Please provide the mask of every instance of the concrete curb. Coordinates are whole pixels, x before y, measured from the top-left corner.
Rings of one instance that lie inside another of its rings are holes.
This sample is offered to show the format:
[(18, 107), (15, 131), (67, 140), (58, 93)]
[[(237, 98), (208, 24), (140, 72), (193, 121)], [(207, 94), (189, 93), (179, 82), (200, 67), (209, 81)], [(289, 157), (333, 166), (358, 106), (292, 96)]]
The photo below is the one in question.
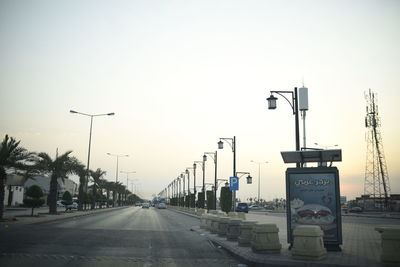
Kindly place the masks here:
[[(207, 231), (202, 229), (198, 226), (193, 226), (190, 230), (196, 232), (222, 248), (233, 256), (236, 257), (250, 266), (290, 266), (313, 267), (317, 267), (321, 266), (328, 267), (342, 266), (347, 267), (360, 267), (365, 265), (358, 265), (343, 263), (336, 263), (338, 256), (340, 259), (340, 254), (336, 255), (333, 252), (329, 253), (327, 259), (320, 261), (304, 261), (292, 259), (288, 250), (282, 249), (281, 254), (259, 254), (253, 253), (250, 247), (240, 247), (237, 245), (237, 241), (229, 241), (210, 233)], [(180, 210), (170, 209), (172, 211), (199, 219), (200, 217)], [(368, 266), (375, 267), (386, 266), (378, 262), (370, 261)]]
[(77, 211), (77, 213), (68, 213), (68, 215), (65, 215), (66, 213), (58, 215), (52, 215), (48, 214), (47, 216), (43, 217), (24, 217), (28, 219), (24, 221), (23, 220), (17, 221), (0, 221), (0, 225), (4, 224), (9, 225), (32, 225), (45, 223), (59, 221), (72, 218), (76, 218), (101, 213), (108, 211), (110, 211), (127, 208), (132, 207), (130, 206), (124, 206), (122, 207), (108, 208), (85, 211)]

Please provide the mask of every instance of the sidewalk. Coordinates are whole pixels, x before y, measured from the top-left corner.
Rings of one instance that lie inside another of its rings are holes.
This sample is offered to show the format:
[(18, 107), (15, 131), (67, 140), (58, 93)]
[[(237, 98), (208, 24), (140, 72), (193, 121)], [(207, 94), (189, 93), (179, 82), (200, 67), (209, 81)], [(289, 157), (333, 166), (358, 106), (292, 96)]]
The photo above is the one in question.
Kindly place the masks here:
[(0, 221), (0, 225), (4, 225), (4, 227), (8, 227), (14, 225), (21, 225), (38, 224), (47, 222), (63, 220), (63, 219), (79, 217), (113, 210), (127, 208), (131, 206), (121, 206), (123, 207), (105, 208), (92, 210), (76, 211), (78, 210), (68, 211), (62, 211), (55, 214), (50, 214), (47, 212), (40, 212), (36, 215), (32, 216), (26, 215), (8, 216), (5, 212), (4, 216), (3, 221)]
[[(266, 264), (274, 266), (366, 266), (371, 267), (386, 266), (380, 262), (381, 244), (381, 235), (374, 229), (381, 224), (367, 223), (363, 224), (347, 223), (342, 223), (343, 243), (341, 252), (333, 252), (329, 251), (326, 259), (319, 261), (305, 261), (292, 259), (288, 248), (286, 226), (286, 217), (278, 215), (261, 213), (250, 213), (246, 215), (246, 220), (255, 221), (259, 223), (271, 223), (276, 224), (279, 229), (279, 238), (282, 245), (282, 249), (280, 254), (257, 254), (253, 252), (250, 247), (239, 247), (237, 241), (227, 241), (226, 238), (220, 237), (196, 226), (192, 227), (192, 230), (207, 238), (252, 265), (264, 265)], [(400, 220), (387, 219), (387, 223), (391, 225), (400, 225)], [(188, 215), (199, 218), (201, 217), (186, 213)]]

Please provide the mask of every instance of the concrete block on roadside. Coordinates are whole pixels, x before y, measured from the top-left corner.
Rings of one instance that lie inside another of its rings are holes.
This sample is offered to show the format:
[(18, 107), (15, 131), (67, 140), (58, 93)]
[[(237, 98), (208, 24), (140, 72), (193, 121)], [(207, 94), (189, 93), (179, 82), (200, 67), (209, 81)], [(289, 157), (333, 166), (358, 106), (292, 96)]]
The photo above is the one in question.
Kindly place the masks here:
[(218, 228), (218, 236), (222, 236), (220, 237), (226, 236), (228, 225), (228, 224), (230, 220), (230, 218), (228, 217), (221, 217), (219, 221)]
[(229, 222), (228, 223), (227, 232), (226, 234), (227, 240), (237, 240), (240, 234), (240, 223), (243, 221), (237, 218), (230, 218)]
[(276, 224), (255, 224), (252, 229), (252, 238), (251, 243), (252, 251), (256, 253), (280, 253), (282, 246), (279, 241), (279, 237), (278, 234), (279, 230)]
[(375, 230), (379, 231), (381, 234), (381, 249), (382, 247), (381, 256), (381, 261), (387, 264), (392, 264), (400, 267), (400, 227), (392, 226), (384, 226), (382, 227), (376, 227)]
[(240, 224), (240, 234), (238, 238), (238, 242), (239, 246), (249, 246), (251, 245), (252, 235), (252, 229), (256, 223), (255, 221), (242, 221)]
[(295, 228), (293, 232), (293, 246), (291, 251), (292, 257), (296, 259), (307, 260), (321, 260), (325, 258), (327, 254), (327, 252), (324, 246), (323, 237), (323, 232), (319, 226), (311, 225), (303, 225)]

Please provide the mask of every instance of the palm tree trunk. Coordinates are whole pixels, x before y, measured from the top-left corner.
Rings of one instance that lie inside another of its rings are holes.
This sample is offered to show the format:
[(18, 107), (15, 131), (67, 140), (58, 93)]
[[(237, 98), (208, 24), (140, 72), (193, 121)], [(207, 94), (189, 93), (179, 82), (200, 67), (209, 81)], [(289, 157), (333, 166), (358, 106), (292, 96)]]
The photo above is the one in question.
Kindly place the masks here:
[(92, 189), (93, 193), (92, 191), (93, 196), (93, 200), (91, 204), (91, 208), (92, 210), (95, 209), (96, 201), (96, 187), (94, 183), (93, 185), (93, 191)]
[(0, 220), (2, 220), (3, 219), (4, 205), (5, 190), (4, 190), (6, 175), (5, 171), (3, 167), (0, 167)]
[(107, 195), (106, 207), (109, 208), (109, 202), (110, 194), (110, 190), (107, 189), (106, 195)]
[(79, 189), (78, 198), (78, 209), (79, 211), (83, 210), (84, 200), (84, 187), (85, 177), (80, 177)]
[(49, 213), (52, 214), (56, 214), (57, 212), (57, 179), (56, 175), (52, 174), (50, 184), (50, 189), (48, 201), (49, 209)]

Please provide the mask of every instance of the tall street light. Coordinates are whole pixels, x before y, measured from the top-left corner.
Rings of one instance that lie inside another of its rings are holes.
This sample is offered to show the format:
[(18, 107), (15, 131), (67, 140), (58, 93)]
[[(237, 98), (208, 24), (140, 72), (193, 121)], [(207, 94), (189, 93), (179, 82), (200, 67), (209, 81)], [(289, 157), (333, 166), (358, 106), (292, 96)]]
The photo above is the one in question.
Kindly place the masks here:
[[(217, 181), (217, 151), (213, 152), (205, 152), (203, 158), (203, 160), (204, 164), (207, 159), (207, 155), (211, 156), (214, 162), (214, 175), (215, 173), (214, 180), (214, 206), (216, 210), (217, 194), (217, 188), (218, 190)], [(204, 176), (203, 178), (203, 185), (204, 183)], [(205, 164), (204, 165), (205, 167)]]
[[(90, 159), (91, 145), (92, 127), (93, 121), (93, 117), (104, 116), (112, 116), (116, 114), (114, 112), (101, 114), (88, 114), (72, 110), (70, 110), (70, 113), (74, 114), (78, 114), (90, 117), (91, 118), (90, 127), (89, 141), (88, 152), (87, 166), (86, 175), (85, 188), (85, 192), (87, 192), (88, 183), (89, 177)], [(80, 210), (82, 209), (82, 205), (81, 207), (82, 200), (80, 200)]]
[(260, 201), (260, 168), (261, 164), (267, 164), (268, 162), (269, 161), (261, 162), (256, 162), (252, 160), (251, 161), (251, 162), (258, 164), (258, 201)]
[[(223, 149), (224, 140), (226, 142), (231, 146), (233, 154), (233, 177), (235, 177), (236, 173), (236, 138), (235, 136), (232, 138), (220, 138), (220, 140), (218, 143), (218, 149)], [(234, 212), (236, 205), (236, 190), (233, 190), (233, 195), (232, 193), (233, 199), (232, 203), (233, 205), (233, 209), (232, 209)]]
[(129, 157), (129, 155), (125, 154), (126, 155), (116, 154), (107, 153), (107, 155), (111, 156), (116, 157), (117, 161), (116, 162), (116, 182), (118, 182), (118, 170), (119, 158), (122, 157)]
[[(276, 102), (277, 98), (273, 95), (275, 93), (284, 97), (291, 107), (293, 112), (293, 115), (295, 115), (295, 135), (296, 151), (300, 151), (300, 147), (299, 126), (299, 118), (298, 113), (299, 115), (298, 104), (298, 91), (296, 86), (293, 91), (270, 91), (271, 94), (269, 98), (267, 98), (268, 104), (268, 109), (276, 109)], [(291, 94), (291, 101), (287, 98), (284, 94)], [(300, 163), (296, 163), (296, 167), (300, 167)]]
[[(127, 187), (127, 189), (129, 185), (128, 184), (129, 174), (134, 173), (136, 173), (136, 171), (120, 171), (120, 173), (124, 173), (127, 175), (126, 178), (127, 183), (126, 181)], [(138, 179), (133, 179), (136, 180)]]

